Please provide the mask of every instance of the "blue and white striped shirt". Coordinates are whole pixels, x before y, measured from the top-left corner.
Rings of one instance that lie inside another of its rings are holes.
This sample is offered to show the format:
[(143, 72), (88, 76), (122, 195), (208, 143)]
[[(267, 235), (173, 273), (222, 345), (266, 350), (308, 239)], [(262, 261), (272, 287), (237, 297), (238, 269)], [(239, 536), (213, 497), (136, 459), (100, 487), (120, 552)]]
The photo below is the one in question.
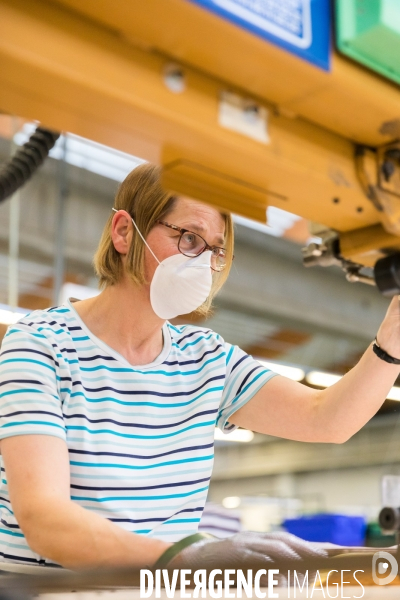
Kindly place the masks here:
[[(229, 344), (211, 330), (194, 326), (176, 327), (168, 323), (163, 326), (164, 348), (152, 364), (135, 367), (88, 330), (72, 306), (68, 305), (34, 312), (10, 327), (3, 341), (0, 357), (0, 438), (29, 434), (52, 435), (66, 441), (69, 453), (71, 477), (71, 500), (129, 531), (168, 541), (176, 541), (197, 531), (207, 495), (213, 462), (215, 425), (227, 432), (235, 427), (228, 423), (229, 417), (249, 400), (274, 374), (237, 347)], [(33, 564), (53, 564), (30, 549), (13, 513), (9, 498), (6, 472), (2, 463), (0, 495), (0, 561), (20, 561)]]

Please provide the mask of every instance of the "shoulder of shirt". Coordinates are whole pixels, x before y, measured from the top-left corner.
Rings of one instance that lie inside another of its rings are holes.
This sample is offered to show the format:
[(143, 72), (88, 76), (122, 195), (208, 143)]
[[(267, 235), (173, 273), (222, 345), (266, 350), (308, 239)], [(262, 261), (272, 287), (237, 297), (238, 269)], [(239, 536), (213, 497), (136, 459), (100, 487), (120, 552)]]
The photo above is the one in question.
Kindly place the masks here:
[(52, 327), (56, 324), (61, 327), (65, 327), (65, 315), (71, 312), (70, 308), (65, 305), (61, 305), (63, 306), (51, 307), (47, 309), (36, 310), (29, 313), (22, 317), (14, 324), (8, 328), (8, 333), (10, 333), (14, 330), (22, 330), (27, 331), (32, 330), (36, 330), (46, 325)]

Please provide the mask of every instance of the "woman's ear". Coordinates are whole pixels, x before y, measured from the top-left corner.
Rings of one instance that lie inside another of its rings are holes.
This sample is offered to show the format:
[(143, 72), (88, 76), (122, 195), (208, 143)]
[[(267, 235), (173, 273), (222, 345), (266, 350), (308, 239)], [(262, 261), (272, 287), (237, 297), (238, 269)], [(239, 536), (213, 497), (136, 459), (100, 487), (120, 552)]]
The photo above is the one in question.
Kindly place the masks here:
[(133, 229), (132, 221), (130, 215), (124, 210), (119, 210), (113, 217), (111, 228), (111, 237), (116, 251), (122, 255), (126, 255), (128, 253), (132, 239)]

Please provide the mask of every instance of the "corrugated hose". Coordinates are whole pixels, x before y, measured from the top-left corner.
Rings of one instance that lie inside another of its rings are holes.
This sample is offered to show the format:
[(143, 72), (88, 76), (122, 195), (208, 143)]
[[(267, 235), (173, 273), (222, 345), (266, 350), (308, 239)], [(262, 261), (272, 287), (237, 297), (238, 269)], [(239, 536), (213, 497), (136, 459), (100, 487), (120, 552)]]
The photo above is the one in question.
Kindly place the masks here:
[(39, 126), (31, 136), (29, 140), (19, 148), (11, 159), (0, 168), (0, 202), (4, 201), (26, 183), (42, 164), (55, 144), (60, 134)]

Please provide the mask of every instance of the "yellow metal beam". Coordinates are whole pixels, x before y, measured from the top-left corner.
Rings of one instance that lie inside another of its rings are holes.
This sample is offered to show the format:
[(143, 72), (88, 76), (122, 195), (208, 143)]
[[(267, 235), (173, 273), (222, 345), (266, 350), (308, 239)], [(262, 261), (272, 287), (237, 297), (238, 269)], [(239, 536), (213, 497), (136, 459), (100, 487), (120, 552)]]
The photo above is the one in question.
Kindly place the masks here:
[(378, 259), (396, 252), (400, 252), (400, 237), (392, 235), (384, 230), (382, 226), (377, 224), (368, 227), (342, 233), (340, 237), (340, 250), (343, 257), (353, 262), (372, 267)]
[(341, 231), (365, 227), (379, 221), (378, 213), (362, 192), (354, 170), (352, 142), (301, 119), (291, 119), (275, 113), (269, 105), (269, 143), (261, 143), (220, 126), (218, 121), (219, 101), (223, 83), (189, 67), (185, 70), (186, 88), (181, 94), (172, 93), (163, 82), (163, 70), (168, 60), (159, 53), (133, 47), (131, 43), (113, 31), (84, 19), (62, 7), (38, 0), (1, 0), (0, 5), (1, 36), (0, 41), (0, 109), (32, 119), (37, 119), (55, 129), (71, 131), (168, 166), (166, 173), (177, 186), (188, 180), (188, 163), (193, 193), (203, 199), (253, 218), (264, 219), (266, 205), (272, 204)]
[(248, 93), (274, 103), (281, 111), (298, 115), (359, 143), (376, 146), (400, 137), (400, 92), (398, 86), (357, 65), (335, 53), (332, 57), (332, 71), (327, 73), (256, 36), (218, 17), (187, 0), (56, 0), (61, 4), (117, 32), (127, 40), (144, 48), (157, 50), (244, 90)]

